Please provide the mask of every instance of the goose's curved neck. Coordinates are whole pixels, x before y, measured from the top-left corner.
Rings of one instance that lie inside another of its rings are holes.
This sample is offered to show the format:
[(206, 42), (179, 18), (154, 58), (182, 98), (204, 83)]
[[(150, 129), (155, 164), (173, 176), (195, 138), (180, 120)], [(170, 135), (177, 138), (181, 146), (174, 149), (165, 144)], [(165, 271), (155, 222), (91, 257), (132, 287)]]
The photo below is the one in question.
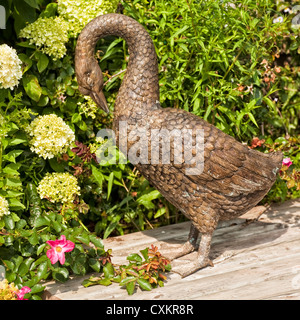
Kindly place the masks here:
[(100, 16), (90, 22), (82, 31), (78, 39), (76, 50), (76, 58), (81, 59), (94, 59), (95, 49), (96, 44), (99, 39), (111, 35), (122, 37), (127, 43), (130, 56), (126, 74), (121, 85), (115, 105), (115, 115), (124, 115), (134, 111), (135, 108), (151, 108), (159, 99), (159, 85), (157, 60), (154, 45), (147, 31), (137, 22), (133, 19), (121, 14), (109, 14)]

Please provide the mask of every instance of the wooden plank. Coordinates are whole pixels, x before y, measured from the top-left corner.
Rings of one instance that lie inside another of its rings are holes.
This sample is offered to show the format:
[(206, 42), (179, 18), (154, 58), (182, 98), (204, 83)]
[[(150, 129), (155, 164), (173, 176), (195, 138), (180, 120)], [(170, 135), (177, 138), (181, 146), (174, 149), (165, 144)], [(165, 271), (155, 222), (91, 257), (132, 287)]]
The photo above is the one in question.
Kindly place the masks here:
[[(83, 279), (88, 277), (77, 277), (63, 284), (52, 282), (47, 284), (48, 298), (69, 299), (129, 299), (133, 300), (148, 299), (164, 299), (168, 300), (189, 299), (300, 299), (300, 252), (299, 248), (300, 238), (300, 203), (299, 199), (279, 205), (275, 205), (263, 212), (264, 208), (257, 209), (237, 219), (220, 224), (214, 235), (212, 244), (211, 255), (215, 266), (203, 269), (183, 279), (177, 274), (170, 272), (165, 287), (156, 289), (149, 292), (140, 290), (132, 296), (128, 296), (126, 290), (115, 284), (108, 287), (96, 286), (85, 288), (81, 286)], [(188, 233), (190, 222), (179, 224), (108, 239), (104, 241), (105, 248), (113, 249), (113, 263), (120, 264), (126, 262), (126, 257), (129, 253), (136, 252), (152, 244), (159, 246), (162, 252), (170, 246), (176, 246), (185, 242)], [(184, 263), (195, 258), (196, 252), (176, 260), (176, 263)]]

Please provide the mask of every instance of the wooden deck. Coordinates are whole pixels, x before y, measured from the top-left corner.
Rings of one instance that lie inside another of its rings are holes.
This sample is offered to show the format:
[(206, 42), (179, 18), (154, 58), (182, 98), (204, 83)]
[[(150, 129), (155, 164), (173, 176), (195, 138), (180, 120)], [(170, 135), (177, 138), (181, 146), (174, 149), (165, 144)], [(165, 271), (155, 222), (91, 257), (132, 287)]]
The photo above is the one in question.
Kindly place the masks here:
[[(261, 214), (261, 206), (238, 219), (221, 224), (215, 232), (212, 245), (211, 254), (214, 266), (203, 269), (183, 279), (177, 274), (172, 272), (168, 273), (168, 279), (164, 287), (148, 291), (138, 290), (134, 295), (128, 296), (126, 291), (117, 284), (113, 284), (109, 287), (95, 286), (85, 288), (80, 284), (87, 277), (76, 277), (64, 284), (52, 282), (47, 284), (46, 299), (71, 299), (88, 300), (92, 299), (133, 300), (171, 300), (226, 299), (300, 299), (300, 198), (280, 205), (274, 205)], [(175, 246), (185, 241), (189, 230), (189, 222), (107, 239), (104, 241), (105, 249), (113, 249), (113, 264), (126, 263), (126, 256), (153, 244), (158, 246), (162, 252), (167, 245)], [(195, 258), (195, 252), (183, 258)]]

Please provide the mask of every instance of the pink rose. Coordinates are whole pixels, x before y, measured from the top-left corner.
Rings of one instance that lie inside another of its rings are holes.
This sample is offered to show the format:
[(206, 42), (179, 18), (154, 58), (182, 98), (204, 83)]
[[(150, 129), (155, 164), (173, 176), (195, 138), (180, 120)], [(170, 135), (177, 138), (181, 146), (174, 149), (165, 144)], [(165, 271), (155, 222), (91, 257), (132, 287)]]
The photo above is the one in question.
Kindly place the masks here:
[(49, 259), (50, 259), (52, 265), (53, 264), (54, 264), (59, 260), (62, 265), (65, 263), (65, 252), (69, 252), (73, 250), (75, 246), (75, 245), (72, 241), (66, 240), (66, 238), (63, 234), (60, 239), (55, 241), (51, 240), (47, 241), (46, 243), (50, 245), (52, 248), (48, 250), (46, 254)]
[(29, 299), (24, 299), (24, 296), (25, 294), (30, 292), (32, 290), (29, 287), (25, 286), (23, 287), (19, 290), (16, 292), (15, 292), (17, 296), (17, 299), (20, 300), (27, 300)]
[(282, 162), (282, 165), (289, 167), (290, 166), (293, 164), (290, 158), (284, 158)]

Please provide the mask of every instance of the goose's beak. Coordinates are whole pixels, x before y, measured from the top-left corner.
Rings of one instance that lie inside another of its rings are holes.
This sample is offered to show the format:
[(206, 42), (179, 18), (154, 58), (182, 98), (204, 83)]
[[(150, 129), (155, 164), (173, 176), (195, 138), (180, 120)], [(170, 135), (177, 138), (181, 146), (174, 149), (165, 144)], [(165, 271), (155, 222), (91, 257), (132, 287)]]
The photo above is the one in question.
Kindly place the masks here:
[(90, 94), (91, 97), (99, 107), (107, 113), (109, 113), (110, 112), (107, 104), (106, 99), (104, 95), (103, 91), (98, 92), (92, 91)]

